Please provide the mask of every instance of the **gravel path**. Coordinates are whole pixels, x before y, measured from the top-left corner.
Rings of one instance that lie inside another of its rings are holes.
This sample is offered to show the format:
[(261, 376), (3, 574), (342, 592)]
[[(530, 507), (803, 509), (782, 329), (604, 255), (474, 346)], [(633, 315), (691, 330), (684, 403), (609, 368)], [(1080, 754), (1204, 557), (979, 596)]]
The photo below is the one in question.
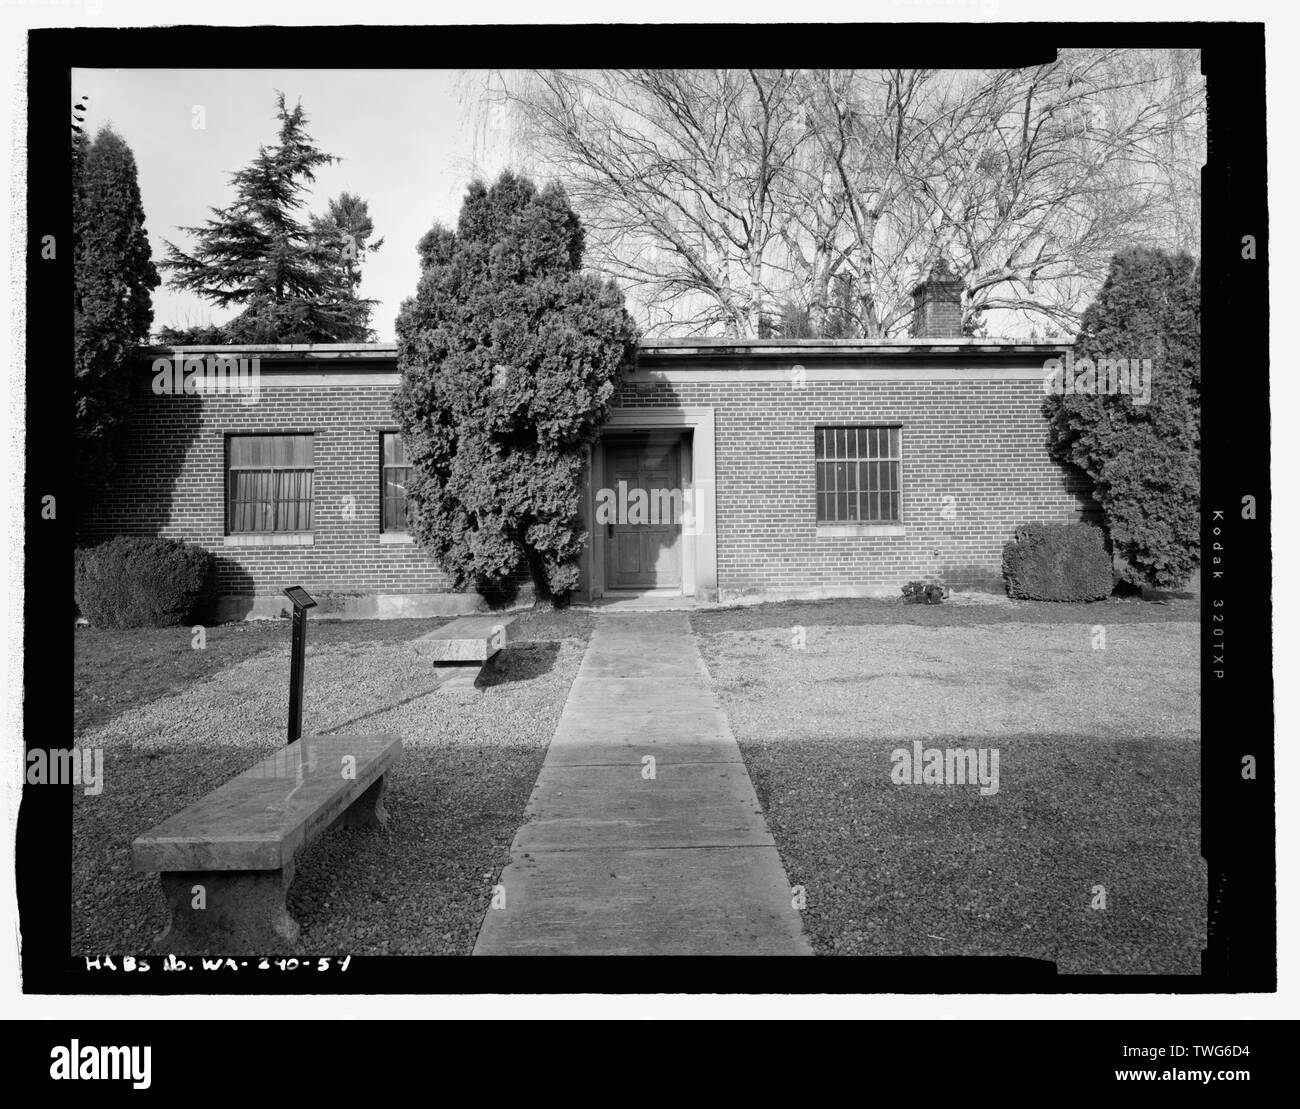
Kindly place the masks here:
[[(1109, 625), (1105, 650), (1091, 648), (1091, 626), (1010, 624), (939, 628), (910, 626), (806, 627), (806, 648), (794, 650), (789, 626), (700, 635), (701, 647), (792, 882), (806, 887), (805, 929), (820, 954), (939, 955), (1020, 955), (1054, 960), (1062, 973), (1198, 973), (1205, 932), (1206, 881), (1199, 853), (1199, 690), (1194, 624)], [(894, 784), (890, 752), (916, 740), (927, 746), (1000, 749), (1000, 791), (983, 798), (976, 788)], [(1097, 884), (1106, 889), (1106, 909), (1092, 908)]]
[[(437, 690), (431, 666), (406, 643), (370, 642), (308, 645), (303, 731), (395, 732), (403, 736), (404, 755), (390, 778), (386, 804), (392, 819), (383, 833), (333, 829), (301, 855), (288, 906), (302, 928), (302, 947), (312, 954), (468, 954), (584, 651), (584, 635), (559, 640), (512, 643), (484, 674), (479, 694)], [(105, 749), (104, 790), (95, 797), (74, 791), (73, 954), (143, 952), (167, 919), (156, 879), (131, 870), (130, 839), (284, 744), (289, 664), (286, 651), (276, 650), (247, 659), (188, 689), (123, 713), (78, 737), (78, 745)]]

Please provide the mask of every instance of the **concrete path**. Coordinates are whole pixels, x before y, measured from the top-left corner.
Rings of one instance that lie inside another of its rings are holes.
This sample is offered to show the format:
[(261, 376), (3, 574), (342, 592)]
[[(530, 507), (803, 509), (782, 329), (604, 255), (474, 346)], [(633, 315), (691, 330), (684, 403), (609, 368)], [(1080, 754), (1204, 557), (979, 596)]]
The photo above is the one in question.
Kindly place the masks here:
[(709, 688), (707, 674), (684, 613), (602, 616), (597, 623), (550, 746), (503, 876), (505, 906), (487, 911), (474, 954), (785, 954), (811, 954), (774, 841), (768, 832), (735, 739)]

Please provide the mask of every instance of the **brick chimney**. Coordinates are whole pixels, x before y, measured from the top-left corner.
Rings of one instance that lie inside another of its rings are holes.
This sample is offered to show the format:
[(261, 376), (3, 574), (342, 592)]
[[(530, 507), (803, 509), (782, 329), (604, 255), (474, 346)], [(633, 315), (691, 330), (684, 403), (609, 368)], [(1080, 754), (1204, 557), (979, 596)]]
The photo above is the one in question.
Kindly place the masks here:
[(953, 338), (962, 336), (962, 310), (961, 301), (964, 282), (953, 274), (945, 260), (941, 258), (930, 271), (912, 290), (914, 309), (910, 330), (911, 338)]

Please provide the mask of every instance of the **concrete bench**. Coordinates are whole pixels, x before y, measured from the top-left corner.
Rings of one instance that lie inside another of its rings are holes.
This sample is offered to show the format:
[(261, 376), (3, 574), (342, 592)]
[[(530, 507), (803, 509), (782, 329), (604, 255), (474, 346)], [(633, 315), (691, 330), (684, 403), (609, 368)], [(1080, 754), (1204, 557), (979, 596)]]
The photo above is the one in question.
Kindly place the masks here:
[(395, 734), (305, 737), (273, 754), (135, 839), (132, 846), (134, 866), (137, 871), (157, 872), (171, 913), (170, 925), (154, 942), (159, 953), (224, 955), (274, 953), (294, 947), (300, 928), (288, 913), (285, 898), (293, 878), (296, 856), (340, 817), (347, 826), (383, 826), (388, 818), (382, 802), (387, 773), (401, 754), (401, 738)]
[(445, 674), (441, 688), (447, 692), (475, 692), (477, 679), (484, 665), (509, 642), (512, 617), (488, 616), (461, 617), (414, 641), (417, 654), (433, 660), (435, 670)]
[(415, 640), (414, 644), (418, 653), (438, 663), (485, 663), (509, 642), (510, 626), (514, 617), (488, 616), (461, 617)]

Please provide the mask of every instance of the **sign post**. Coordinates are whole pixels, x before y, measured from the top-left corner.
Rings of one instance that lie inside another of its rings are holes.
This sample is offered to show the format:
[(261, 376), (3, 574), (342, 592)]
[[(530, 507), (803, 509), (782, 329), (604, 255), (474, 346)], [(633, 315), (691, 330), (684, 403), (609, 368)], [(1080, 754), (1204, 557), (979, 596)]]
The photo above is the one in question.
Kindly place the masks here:
[(292, 632), (291, 665), (287, 745), (299, 740), (301, 733), (302, 697), (303, 690), (306, 626), (308, 609), (316, 606), (315, 600), (300, 586), (285, 588), (284, 593), (294, 605)]

